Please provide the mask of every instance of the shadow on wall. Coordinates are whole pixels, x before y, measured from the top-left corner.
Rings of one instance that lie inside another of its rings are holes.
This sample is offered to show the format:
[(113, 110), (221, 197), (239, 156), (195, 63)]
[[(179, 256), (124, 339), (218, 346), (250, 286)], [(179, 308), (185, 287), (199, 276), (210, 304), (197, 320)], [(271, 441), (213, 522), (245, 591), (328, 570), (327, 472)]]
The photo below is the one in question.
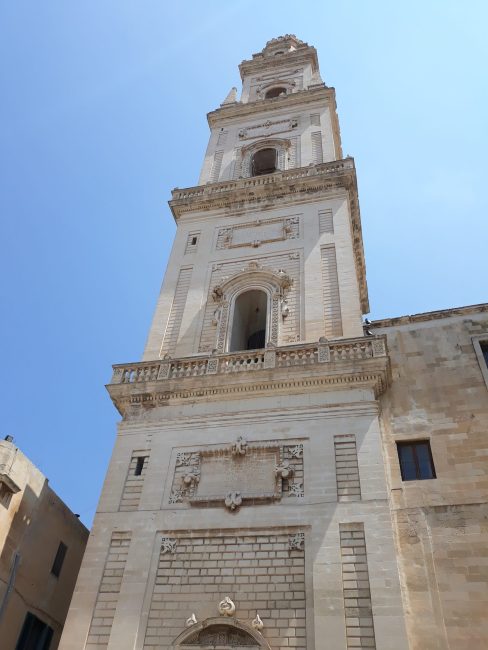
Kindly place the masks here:
[[(58, 645), (88, 536), (88, 531), (52, 490), (46, 480), (38, 496), (28, 484), (25, 488), (20, 503), (13, 517), (0, 559), (0, 636), (2, 650), (16, 650), (19, 639), (24, 642), (26, 648), (34, 647), (43, 650), (55, 650)], [(59, 568), (59, 551), (61, 544), (67, 547)], [(53, 570), (56, 558), (59, 571)]]

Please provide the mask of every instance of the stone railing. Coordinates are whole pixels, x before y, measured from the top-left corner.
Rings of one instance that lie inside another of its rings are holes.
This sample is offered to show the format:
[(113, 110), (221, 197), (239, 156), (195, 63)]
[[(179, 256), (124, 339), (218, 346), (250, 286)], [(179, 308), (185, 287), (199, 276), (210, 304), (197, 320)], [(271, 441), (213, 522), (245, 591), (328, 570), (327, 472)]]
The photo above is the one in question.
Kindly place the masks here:
[(167, 358), (157, 361), (115, 365), (110, 384), (130, 384), (143, 382), (227, 374), (242, 372), (251, 372), (263, 369), (282, 369), (290, 367), (303, 367), (321, 364), (359, 361), (377, 357), (387, 357), (386, 337), (383, 335), (332, 341), (322, 341), (310, 344), (297, 344), (236, 353), (220, 354), (175, 359)]
[(276, 184), (290, 180), (297, 180), (312, 176), (320, 176), (333, 174), (347, 170), (354, 169), (354, 161), (351, 157), (341, 160), (282, 171), (271, 174), (224, 182), (215, 183), (183, 189), (176, 189), (172, 191), (172, 200), (179, 200), (192, 199), (205, 196), (208, 197), (231, 191), (238, 189), (244, 189)]

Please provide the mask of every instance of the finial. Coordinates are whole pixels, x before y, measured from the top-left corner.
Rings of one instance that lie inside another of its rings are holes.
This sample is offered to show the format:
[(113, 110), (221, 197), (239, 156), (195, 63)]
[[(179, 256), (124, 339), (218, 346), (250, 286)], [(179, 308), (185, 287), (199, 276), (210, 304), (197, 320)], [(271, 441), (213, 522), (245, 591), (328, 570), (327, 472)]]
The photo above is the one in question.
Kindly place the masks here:
[(226, 595), (223, 600), (218, 604), (218, 611), (220, 615), (225, 616), (233, 616), (236, 610), (234, 602)]
[(229, 92), (225, 99), (224, 100), (221, 104), (221, 106), (223, 106), (229, 104), (236, 103), (237, 99), (237, 88), (233, 87)]
[(254, 629), (260, 632), (264, 627), (264, 624), (258, 613), (256, 613), (256, 617), (252, 622), (251, 624), (253, 628)]

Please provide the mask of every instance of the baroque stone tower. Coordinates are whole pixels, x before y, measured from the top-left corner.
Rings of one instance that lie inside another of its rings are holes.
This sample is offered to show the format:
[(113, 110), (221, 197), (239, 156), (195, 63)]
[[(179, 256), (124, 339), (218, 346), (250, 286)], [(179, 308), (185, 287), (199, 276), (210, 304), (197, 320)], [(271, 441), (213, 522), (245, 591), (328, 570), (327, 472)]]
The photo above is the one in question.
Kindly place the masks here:
[(176, 237), (142, 361), (116, 366), (108, 389), (122, 419), (61, 646), (62, 650), (153, 650), (214, 647), (283, 650), (371, 648), (401, 650), (408, 647), (382, 451), (378, 401), (391, 379), (385, 334), (363, 335), (362, 315), (369, 310), (354, 159), (343, 158), (334, 92), (321, 81), (316, 49), (289, 35), (269, 41), (263, 51), (241, 63), (242, 91), (240, 101), (234, 88), (219, 108), (208, 115), (211, 134), (197, 187), (173, 190), (170, 206), (177, 225)]

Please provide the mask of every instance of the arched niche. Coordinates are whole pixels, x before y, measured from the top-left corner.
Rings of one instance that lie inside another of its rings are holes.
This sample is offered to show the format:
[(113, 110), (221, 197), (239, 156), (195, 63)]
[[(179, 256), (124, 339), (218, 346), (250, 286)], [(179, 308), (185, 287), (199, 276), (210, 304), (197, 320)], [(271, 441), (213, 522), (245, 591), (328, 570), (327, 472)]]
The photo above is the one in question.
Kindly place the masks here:
[(234, 618), (226, 619), (218, 616), (193, 625), (178, 636), (173, 643), (174, 650), (196, 650), (200, 648), (214, 648), (220, 650), (233, 650), (237, 647), (241, 650), (271, 650), (269, 645), (262, 635), (249, 625)]
[(243, 291), (235, 297), (233, 307), (233, 315), (231, 320), (230, 333), (229, 352), (260, 349), (264, 348), (266, 344), (269, 306), (269, 297), (267, 292), (261, 289), (248, 289)]
[(220, 284), (213, 288), (212, 293), (213, 299), (218, 305), (217, 337), (216, 348), (218, 352), (227, 352), (231, 350), (231, 341), (233, 326), (233, 320), (236, 315), (236, 303), (241, 295), (247, 292), (256, 291), (264, 293), (267, 297), (267, 310), (265, 344), (278, 345), (279, 339), (281, 306), (292, 283), (291, 278), (282, 270), (277, 271), (261, 266), (255, 262), (251, 262), (249, 266), (229, 278), (224, 279)]

